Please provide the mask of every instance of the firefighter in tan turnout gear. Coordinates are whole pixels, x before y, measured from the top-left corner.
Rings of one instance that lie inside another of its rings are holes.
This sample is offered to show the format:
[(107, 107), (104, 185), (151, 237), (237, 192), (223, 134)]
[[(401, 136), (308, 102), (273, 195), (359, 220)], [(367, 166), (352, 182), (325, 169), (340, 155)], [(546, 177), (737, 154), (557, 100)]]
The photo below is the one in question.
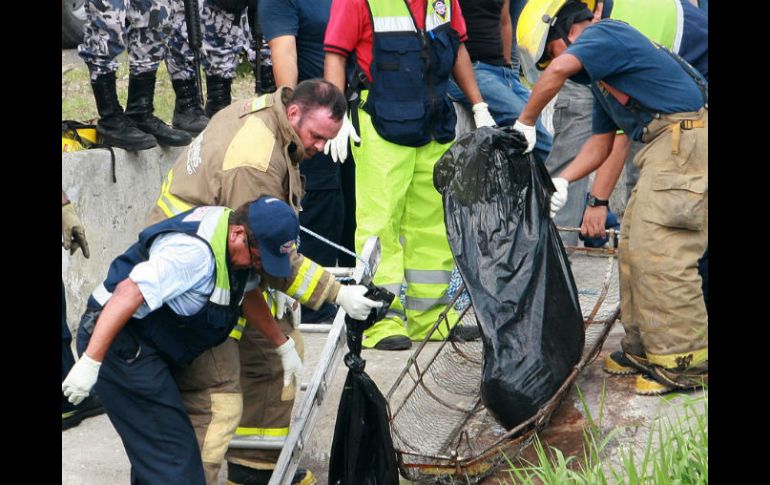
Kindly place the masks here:
[[(306, 80), (293, 89), (284, 86), (273, 93), (234, 103), (217, 113), (206, 128), (179, 157), (163, 182), (160, 196), (147, 221), (151, 224), (199, 205), (218, 205), (234, 207), (264, 195), (280, 197), (298, 212), (303, 192), (298, 163), (320, 152), (328, 139), (334, 138), (341, 127), (346, 104), (343, 94), (331, 84), (322, 80)], [(291, 313), (283, 307), (289, 299), (274, 291), (273, 309), (282, 331), (296, 343), (296, 349), (275, 349), (268, 339), (241, 321), (224, 343), (205, 352), (187, 367), (176, 372), (175, 377), (199, 442), (208, 484), (216, 484), (221, 463), (227, 451), (230, 483), (246, 483), (252, 477), (243, 477), (244, 473), (269, 477), (281, 450), (238, 449), (226, 451), (233, 433), (256, 440), (283, 440), (288, 434), (294, 397), (290, 385), (299, 386), (299, 370), (285, 369), (284, 364), (295, 351), (302, 356), (302, 340), (298, 331), (292, 328)], [(291, 255), (292, 273), (289, 278), (275, 278), (262, 274), (263, 289), (278, 290), (315, 310), (325, 301), (337, 303), (354, 318), (365, 318), (371, 309), (382, 304), (363, 297), (364, 286), (342, 286), (320, 266), (296, 252), (296, 247), (285, 248)], [(293, 483), (313, 483), (312, 473), (300, 469)]]

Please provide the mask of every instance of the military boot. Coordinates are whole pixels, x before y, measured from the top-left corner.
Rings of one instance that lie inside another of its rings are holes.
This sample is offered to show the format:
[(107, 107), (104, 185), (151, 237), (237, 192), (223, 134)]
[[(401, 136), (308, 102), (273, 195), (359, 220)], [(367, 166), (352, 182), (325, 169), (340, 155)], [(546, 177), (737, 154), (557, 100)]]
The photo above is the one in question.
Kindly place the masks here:
[(172, 126), (177, 129), (185, 131), (196, 137), (207, 126), (209, 119), (203, 112), (198, 94), (196, 78), (188, 80), (172, 80), (172, 84), (176, 95), (175, 107), (172, 122)]
[(99, 139), (98, 141), (107, 145), (132, 151), (152, 148), (157, 145), (155, 138), (137, 128), (133, 122), (126, 115), (118, 100), (116, 89), (116, 83), (115, 72), (107, 74), (102, 74), (91, 80), (91, 84), (100, 118), (97, 123), (96, 129)]
[(207, 95), (207, 99), (204, 110), (207, 117), (212, 118), (217, 112), (231, 104), (231, 86), (232, 80), (218, 76), (211, 76), (206, 74)]
[(156, 70), (136, 75), (132, 74), (129, 77), (128, 99), (125, 114), (133, 121), (137, 128), (155, 137), (159, 144), (170, 146), (186, 146), (192, 141), (192, 137), (187, 132), (171, 128), (153, 114), (154, 110), (153, 102), (156, 77)]

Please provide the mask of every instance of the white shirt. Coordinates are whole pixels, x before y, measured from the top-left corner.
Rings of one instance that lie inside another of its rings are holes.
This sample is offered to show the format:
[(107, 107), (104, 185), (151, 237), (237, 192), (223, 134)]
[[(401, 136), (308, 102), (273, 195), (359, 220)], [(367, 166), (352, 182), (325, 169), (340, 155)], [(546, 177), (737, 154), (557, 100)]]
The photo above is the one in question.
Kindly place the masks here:
[(215, 279), (215, 259), (207, 243), (196, 237), (181, 233), (172, 233), (159, 235), (153, 242), (149, 250), (149, 260), (136, 265), (128, 276), (139, 288), (145, 301), (134, 314), (135, 318), (141, 319), (151, 312), (158, 309), (165, 303), (177, 314), (188, 316), (199, 312), (205, 305), (214, 289)]

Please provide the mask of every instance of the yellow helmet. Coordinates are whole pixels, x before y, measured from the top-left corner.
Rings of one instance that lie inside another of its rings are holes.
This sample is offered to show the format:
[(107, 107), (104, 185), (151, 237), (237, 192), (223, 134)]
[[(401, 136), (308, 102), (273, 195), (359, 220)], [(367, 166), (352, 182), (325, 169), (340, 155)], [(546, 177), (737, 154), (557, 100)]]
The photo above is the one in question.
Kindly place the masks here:
[(596, 0), (529, 0), (524, 7), (518, 19), (516, 32), (517, 46), (522, 67), (529, 82), (533, 84), (538, 80), (543, 69), (549, 64), (550, 60), (539, 62), (543, 55), (550, 29), (555, 23), (557, 19), (557, 14), (566, 4), (581, 1), (592, 13), (596, 5)]

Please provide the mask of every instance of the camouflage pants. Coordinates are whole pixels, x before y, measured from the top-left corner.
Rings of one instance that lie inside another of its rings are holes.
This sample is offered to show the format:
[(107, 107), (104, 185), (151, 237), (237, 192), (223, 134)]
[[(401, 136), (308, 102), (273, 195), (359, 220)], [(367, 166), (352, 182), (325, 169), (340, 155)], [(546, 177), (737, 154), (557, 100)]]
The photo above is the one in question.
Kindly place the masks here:
[[(203, 57), (201, 62), (207, 75), (234, 78), (237, 58), (245, 50), (250, 60), (254, 59), (251, 35), (247, 18), (247, 10), (243, 11), (237, 23), (234, 14), (221, 9), (207, 1), (200, 1), (200, 13)], [(170, 76), (174, 80), (188, 80), (194, 77), (194, 54), (188, 42), (187, 29), (184, 13), (184, 5), (182, 0), (170, 0), (172, 5), (172, 32), (168, 41), (168, 55), (166, 59)]]
[(86, 21), (84, 29), (84, 42), (78, 46), (79, 55), (87, 65), (93, 80), (96, 76), (115, 72), (118, 68), (117, 56), (128, 48), (130, 73), (134, 75), (156, 70), (165, 56), (165, 47), (166, 37), (171, 33), (170, 10), (169, 0), (86, 0)]

